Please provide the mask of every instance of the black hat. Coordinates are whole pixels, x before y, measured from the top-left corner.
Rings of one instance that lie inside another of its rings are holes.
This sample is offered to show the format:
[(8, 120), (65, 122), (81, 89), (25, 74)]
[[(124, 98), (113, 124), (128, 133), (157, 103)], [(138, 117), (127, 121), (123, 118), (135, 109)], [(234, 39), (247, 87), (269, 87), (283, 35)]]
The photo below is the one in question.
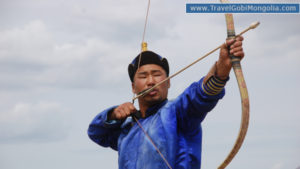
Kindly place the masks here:
[(138, 67), (140, 56), (141, 55), (140, 67), (141, 66), (148, 64), (155, 64), (161, 66), (166, 72), (167, 76), (169, 76), (169, 67), (168, 62), (166, 58), (163, 58), (159, 55), (151, 51), (143, 51), (142, 53), (138, 54), (128, 67), (128, 71), (130, 79), (133, 83), (134, 76), (138, 68)]

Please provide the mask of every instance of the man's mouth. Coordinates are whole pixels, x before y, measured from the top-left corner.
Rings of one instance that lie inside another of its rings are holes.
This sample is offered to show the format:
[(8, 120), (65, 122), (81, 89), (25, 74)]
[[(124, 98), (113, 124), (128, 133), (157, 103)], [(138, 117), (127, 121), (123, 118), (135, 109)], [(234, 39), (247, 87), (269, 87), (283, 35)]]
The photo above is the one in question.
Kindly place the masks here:
[(158, 93), (157, 89), (154, 89), (148, 93), (148, 95), (153, 96), (154, 96)]
[(150, 89), (149, 87), (148, 89), (146, 89), (138, 93), (139, 95), (142, 94), (144, 96), (148, 95), (153, 96), (157, 94), (158, 92), (158, 90), (156, 89), (154, 89), (149, 92), (145, 93), (146, 91)]

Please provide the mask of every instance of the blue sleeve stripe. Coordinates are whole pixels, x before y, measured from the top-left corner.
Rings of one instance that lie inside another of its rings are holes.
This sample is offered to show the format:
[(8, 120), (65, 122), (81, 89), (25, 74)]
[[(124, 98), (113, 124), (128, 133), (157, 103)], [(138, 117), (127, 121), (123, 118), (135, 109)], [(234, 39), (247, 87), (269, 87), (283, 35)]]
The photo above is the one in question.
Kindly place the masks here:
[(222, 90), (222, 88), (218, 89), (217, 89), (209, 83), (208, 83), (204, 86), (206, 86), (205, 89), (209, 91), (211, 91), (215, 93), (216, 92), (220, 92), (218, 91)]
[(208, 95), (216, 95), (220, 93), (223, 89), (226, 83), (226, 81), (222, 81), (218, 79), (213, 76), (207, 81), (207, 83), (206, 84), (202, 84), (202, 88), (205, 94), (206, 93)]
[(211, 80), (207, 82), (207, 86), (213, 90), (213, 89), (216, 90), (222, 90), (224, 86), (220, 86), (218, 85), (217, 87), (216, 83), (215, 85)]
[(224, 80), (220, 80), (219, 78), (214, 77), (213, 80), (221, 84), (227, 83), (225, 82), (229, 79)]
[(217, 95), (215, 93), (208, 90), (209, 89), (205, 89), (206, 87), (205, 86), (207, 85), (202, 84), (202, 90), (203, 90), (205, 94), (210, 95)]
[(223, 82), (214, 77), (212, 79), (211, 77), (211, 82), (216, 85), (222, 87), (224, 87), (226, 83), (226, 82), (223, 81)]

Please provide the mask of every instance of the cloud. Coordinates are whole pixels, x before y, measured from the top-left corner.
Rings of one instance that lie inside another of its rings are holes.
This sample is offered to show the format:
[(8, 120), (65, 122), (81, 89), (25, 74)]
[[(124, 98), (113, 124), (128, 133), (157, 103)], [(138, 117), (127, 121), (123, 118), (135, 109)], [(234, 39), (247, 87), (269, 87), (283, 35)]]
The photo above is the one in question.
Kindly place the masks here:
[(3, 81), (0, 86), (2, 90), (18, 88), (28, 89), (29, 88), (57, 87), (70, 88), (85, 88), (102, 87), (107, 84), (113, 84), (121, 81), (125, 71), (127, 66), (122, 63), (127, 63), (129, 58), (123, 56), (128, 56), (133, 52), (129, 50), (117, 50), (119, 45), (116, 43), (108, 43), (96, 38), (88, 38), (78, 42), (58, 44), (54, 39), (52, 34), (48, 31), (46, 25), (41, 21), (37, 20), (30, 22), (21, 28), (16, 28), (0, 32), (0, 66), (1, 71), (0, 76)]
[(64, 120), (65, 114), (67, 110), (61, 106), (57, 103), (51, 102), (45, 102), (29, 103), (21, 102), (15, 104), (10, 110), (4, 111), (0, 113), (0, 142), (5, 143), (17, 142), (38, 141), (49, 142), (47, 141), (59, 140), (64, 138), (67, 136), (70, 125)]
[(0, 40), (0, 56), (1, 62), (10, 62), (16, 60), (20, 62), (28, 62), (35, 63), (46, 62), (49, 55), (44, 55), (50, 53), (53, 46), (51, 36), (46, 30), (46, 28), (42, 21), (33, 21), (29, 23), (22, 28), (16, 28), (0, 32), (1, 37)]
[[(71, 4), (60, 1), (57, 5), (51, 2), (29, 4), (25, 3), (20, 13), (10, 14), (15, 17), (26, 13), (26, 19), (33, 18), (39, 13), (41, 19), (29, 20), (23, 25), (14, 26), (14, 28), (0, 29), (0, 78), (4, 79), (0, 86), (0, 90), (5, 90), (43, 88), (51, 88), (55, 87), (66, 88), (96, 88), (114, 85), (125, 80), (129, 82), (126, 71), (127, 65), (138, 52), (141, 39), (144, 22), (146, 3), (132, 1), (116, 5), (113, 1), (102, 0), (92, 5), (88, 3), (75, 2)], [(167, 38), (172, 35), (168, 31), (176, 22), (175, 17), (168, 17), (170, 13), (170, 9), (162, 9), (161, 4), (157, 3), (151, 4), (152, 14), (149, 20), (146, 38), (147, 41), (156, 41), (162, 38)], [(56, 19), (51, 19), (45, 15), (50, 10), (45, 8), (47, 6), (58, 11), (51, 17)], [(180, 6), (176, 4), (176, 9)]]

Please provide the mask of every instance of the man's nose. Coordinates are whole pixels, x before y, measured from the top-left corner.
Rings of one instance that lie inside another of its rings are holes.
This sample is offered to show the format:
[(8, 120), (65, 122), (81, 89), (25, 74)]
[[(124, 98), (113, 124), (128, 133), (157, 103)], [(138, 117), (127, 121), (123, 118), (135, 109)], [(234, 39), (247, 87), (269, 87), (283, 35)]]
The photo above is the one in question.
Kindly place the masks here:
[(151, 75), (149, 75), (147, 79), (147, 84), (148, 86), (152, 86), (155, 85), (155, 80), (153, 76)]

